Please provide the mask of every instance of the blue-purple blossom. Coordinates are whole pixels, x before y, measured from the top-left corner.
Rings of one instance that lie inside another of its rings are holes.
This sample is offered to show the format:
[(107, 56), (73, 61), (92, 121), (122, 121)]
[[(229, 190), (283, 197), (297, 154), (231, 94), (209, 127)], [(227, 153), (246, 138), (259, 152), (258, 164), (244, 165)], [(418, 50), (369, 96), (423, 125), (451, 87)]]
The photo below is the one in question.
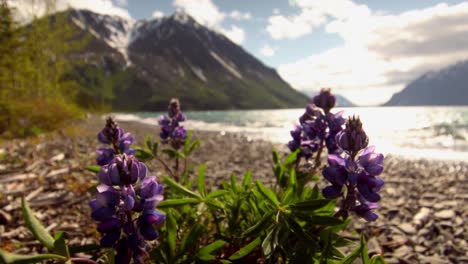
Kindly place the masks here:
[(133, 259), (133, 263), (143, 263), (144, 257), (148, 255), (149, 245), (146, 241), (157, 239), (159, 235), (155, 227), (162, 224), (166, 216), (155, 208), (163, 199), (163, 186), (158, 184), (154, 176), (148, 177), (146, 165), (124, 151), (116, 154), (116, 150), (130, 150), (130, 146), (134, 140), (130, 133), (124, 133), (122, 129), (118, 128), (113, 121), (108, 119), (107, 125), (98, 135), (98, 140), (102, 143), (109, 143), (118, 147), (113, 149), (100, 148), (98, 162), (105, 163), (97, 174), (101, 184), (96, 188), (98, 192), (90, 202), (92, 212), (91, 217), (98, 222), (97, 230), (102, 234), (100, 245), (104, 247), (113, 247), (117, 252), (114, 262), (129, 264)]
[(111, 145), (111, 147), (104, 148), (104, 147), (97, 149), (98, 156), (96, 159), (97, 164), (102, 166), (107, 164), (113, 159), (115, 154), (124, 153), (128, 155), (135, 155), (135, 150), (130, 148), (134, 142), (134, 138), (129, 132), (125, 133), (117, 124), (111, 117), (107, 118), (105, 127), (98, 133), (97, 137), (99, 142), (103, 144)]
[(378, 216), (370, 210), (378, 208), (377, 203), (380, 199), (379, 191), (384, 184), (383, 180), (377, 177), (382, 173), (384, 156), (375, 152), (375, 146), (367, 147), (368, 139), (362, 127), (362, 124), (358, 118), (352, 117), (347, 121), (346, 128), (337, 134), (337, 146), (345, 151), (342, 155), (332, 154), (328, 156), (328, 166), (323, 169), (322, 173), (325, 179), (329, 181), (331, 185), (324, 188), (322, 192), (325, 197), (330, 199), (339, 197), (344, 195), (346, 188), (346, 197), (343, 197), (341, 208), (338, 214), (347, 217), (348, 211), (352, 211), (368, 221), (375, 221)]
[(179, 124), (187, 120), (186, 116), (180, 109), (180, 104), (178, 99), (173, 98), (170, 102), (168, 109), (168, 115), (161, 116), (158, 122), (161, 130), (160, 137), (163, 143), (169, 143), (173, 148), (177, 149), (181, 147), (185, 141), (187, 133), (184, 127)]
[(322, 88), (319, 94), (313, 98), (313, 103), (317, 106), (323, 109), (325, 113), (329, 113), (330, 109), (331, 109), (335, 106), (336, 100), (335, 96), (331, 93), (331, 89), (327, 88)]
[(329, 90), (322, 90), (320, 94), (314, 98), (314, 104), (307, 105), (304, 114), (299, 119), (299, 123), (291, 132), (292, 139), (288, 144), (289, 149), (293, 151), (300, 149), (299, 157), (303, 157), (307, 160), (311, 158), (313, 154), (321, 149), (324, 145), (328, 148), (328, 153), (340, 153), (341, 149), (337, 146), (335, 138), (338, 132), (342, 130), (345, 122), (342, 111), (335, 114), (330, 112), (330, 109), (334, 106), (335, 98), (330, 92)]

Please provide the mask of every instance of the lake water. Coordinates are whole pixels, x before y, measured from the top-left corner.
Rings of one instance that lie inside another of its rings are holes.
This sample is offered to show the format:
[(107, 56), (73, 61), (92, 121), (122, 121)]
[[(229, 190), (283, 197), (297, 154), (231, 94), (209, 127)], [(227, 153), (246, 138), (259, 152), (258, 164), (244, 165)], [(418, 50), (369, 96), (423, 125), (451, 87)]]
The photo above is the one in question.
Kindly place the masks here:
[[(386, 154), (400, 155), (406, 157), (463, 160), (468, 161), (468, 107), (354, 107), (352, 108), (337, 108), (334, 112), (344, 110), (345, 116), (354, 115), (359, 115), (363, 123), (364, 128), (370, 139), (370, 144), (377, 146), (377, 150)], [(201, 111), (185, 112), (190, 120), (183, 124), (188, 129), (241, 133), (253, 139), (261, 139), (286, 144), (290, 139), (290, 131), (294, 124), (298, 122), (298, 117), (303, 113), (305, 109), (284, 109), (282, 110), (247, 110), (225, 111)], [(163, 112), (143, 113), (114, 113), (117, 120), (131, 120), (153, 124), (157, 124), (157, 119)]]

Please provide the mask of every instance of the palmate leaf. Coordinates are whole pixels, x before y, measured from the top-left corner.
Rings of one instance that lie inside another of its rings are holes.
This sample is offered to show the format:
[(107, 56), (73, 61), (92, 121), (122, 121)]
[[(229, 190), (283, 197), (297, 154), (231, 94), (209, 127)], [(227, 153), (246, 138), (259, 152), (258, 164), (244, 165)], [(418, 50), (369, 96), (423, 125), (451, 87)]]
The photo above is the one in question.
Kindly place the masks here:
[(218, 190), (214, 191), (210, 193), (206, 196), (206, 200), (210, 200), (218, 197), (223, 196), (229, 193), (227, 190)]
[(4, 251), (0, 248), (0, 263), (11, 264), (21, 264), (34, 263), (38, 263), (45, 260), (52, 260), (52, 259), (64, 261), (67, 259), (66, 257), (54, 254), (46, 254), (30, 255), (26, 255), (16, 254)]
[(31, 209), (30, 208), (28, 203), (24, 197), (22, 199), (22, 209), (23, 217), (29, 230), (33, 233), (34, 237), (49, 249), (53, 250), (55, 241), (53, 237), (49, 234), (45, 228), (34, 215)]

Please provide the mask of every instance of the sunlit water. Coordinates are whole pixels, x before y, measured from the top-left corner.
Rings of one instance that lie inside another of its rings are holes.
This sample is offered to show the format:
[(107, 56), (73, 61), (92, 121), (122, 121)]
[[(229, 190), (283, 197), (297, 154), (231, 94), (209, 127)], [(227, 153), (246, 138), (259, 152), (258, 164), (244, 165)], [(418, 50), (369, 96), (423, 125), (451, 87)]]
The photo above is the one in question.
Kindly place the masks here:
[[(345, 110), (345, 116), (354, 115), (359, 115), (364, 124), (364, 128), (370, 138), (370, 144), (375, 145), (380, 152), (408, 157), (421, 158), (468, 160), (468, 107), (356, 107), (354, 108), (339, 108), (335, 111)], [(236, 111), (202, 111), (186, 112), (189, 118), (184, 124), (188, 129), (233, 132), (241, 133), (253, 139), (261, 139), (279, 143), (287, 143), (290, 139), (290, 130), (305, 109), (286, 109), (284, 110), (258, 110)], [(120, 113), (115, 115), (118, 120), (131, 120), (153, 124), (157, 124), (157, 119), (162, 113), (138, 113), (126, 114)]]

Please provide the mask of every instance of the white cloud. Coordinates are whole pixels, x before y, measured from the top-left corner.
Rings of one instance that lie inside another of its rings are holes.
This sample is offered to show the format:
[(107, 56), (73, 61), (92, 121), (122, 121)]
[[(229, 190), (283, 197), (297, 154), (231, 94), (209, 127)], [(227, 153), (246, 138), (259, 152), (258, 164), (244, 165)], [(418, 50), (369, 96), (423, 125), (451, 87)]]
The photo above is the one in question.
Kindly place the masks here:
[(250, 13), (248, 12), (244, 12), (244, 13), (237, 10), (235, 10), (230, 13), (229, 12), (229, 17), (235, 20), (250, 20), (252, 17)]
[(265, 44), (260, 50), (260, 54), (265, 57), (270, 57), (274, 56), (275, 52), (276, 49), (272, 47), (267, 44)]
[(272, 14), (279, 15), (280, 14), (280, 10), (278, 8), (274, 8), (272, 12), (274, 13)]
[(232, 25), (230, 29), (222, 29), (222, 31), (221, 32), (227, 36), (230, 40), (239, 45), (240, 45), (244, 42), (245, 38), (245, 33), (243, 29), (236, 26)]
[[(114, 15), (123, 17), (128, 19), (132, 18), (127, 10), (117, 6), (110, 0), (95, 0), (91, 1), (87, 0), (56, 0), (56, 11), (61, 11), (65, 10), (69, 7), (79, 9), (87, 9), (100, 14)], [(31, 20), (33, 16), (42, 16), (45, 12), (45, 3), (41, 0), (9, 0), (10, 5), (16, 8), (18, 17), (20, 21), (26, 22)]]
[(230, 17), (236, 19), (235, 17), (246, 20), (251, 18), (250, 13), (242, 13), (238, 11), (234, 11), (229, 14), (227, 14), (219, 10), (217, 6), (210, 0), (174, 0), (173, 3), (177, 10), (182, 10), (191, 16), (199, 23), (223, 34), (235, 43), (240, 45), (244, 42), (245, 38), (245, 31), (241, 28), (232, 24), (230, 28), (223, 28), (222, 23), (226, 17)]
[(177, 9), (182, 10), (189, 14), (198, 22), (203, 25), (210, 27), (214, 27), (219, 25), (224, 19), (226, 15), (218, 9), (218, 7), (210, 0), (196, 0), (198, 1), (190, 0), (174, 0), (173, 4)]
[(160, 18), (164, 17), (164, 13), (160, 11), (157, 10), (152, 13), (152, 18)]
[(323, 24), (327, 33), (339, 35), (345, 41), (342, 45), (291, 63), (280, 65), (279, 70), (280, 75), (297, 88), (303, 90), (316, 90), (320, 87), (329, 86), (356, 102), (364, 104), (372, 104), (385, 102), (395, 92), (399, 91), (409, 82), (425, 72), (443, 67), (468, 57), (468, 2), (455, 5), (440, 4), (428, 8), (404, 12), (399, 14), (387, 15), (370, 11), (367, 7), (345, 0), (333, 0), (335, 7), (330, 8), (325, 5), (316, 6), (316, 1), (307, 1), (297, 0), (299, 6), (304, 9), (320, 9), (319, 13), (326, 14), (328, 21)]

